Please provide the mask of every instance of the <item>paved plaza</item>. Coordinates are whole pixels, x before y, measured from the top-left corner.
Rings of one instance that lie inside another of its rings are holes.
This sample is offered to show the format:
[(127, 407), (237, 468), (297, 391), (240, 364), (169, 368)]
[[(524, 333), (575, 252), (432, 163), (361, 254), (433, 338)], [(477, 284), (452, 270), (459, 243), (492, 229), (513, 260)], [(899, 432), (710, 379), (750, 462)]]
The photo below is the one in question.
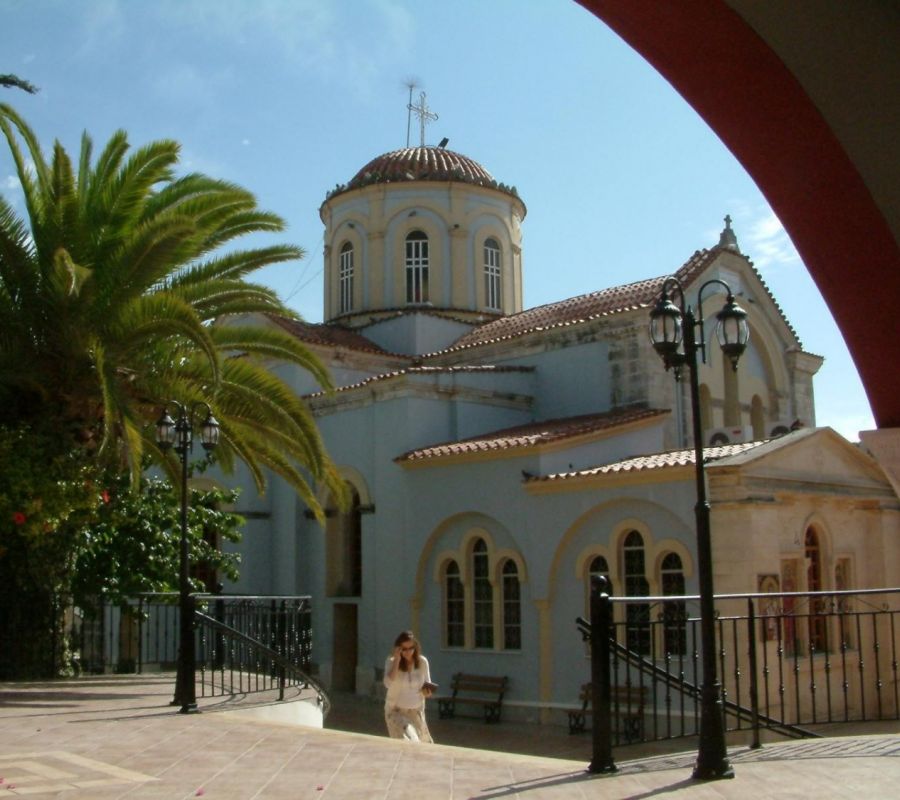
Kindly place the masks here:
[[(737, 775), (733, 780), (700, 783), (690, 778), (694, 752), (615, 751), (619, 773), (603, 776), (586, 773), (591, 737), (569, 736), (563, 728), (512, 723), (489, 726), (473, 720), (432, 720), (432, 730), (440, 744), (428, 747), (389, 740), (381, 733), (378, 710), (373, 703), (338, 697), (328, 723), (364, 732), (307, 728), (255, 719), (242, 705), (218, 700), (201, 701), (202, 714), (180, 715), (171, 707), (172, 675), (104, 676), (32, 684), (0, 684), (0, 796), (104, 800), (117, 798), (167, 800), (201, 797), (217, 800), (387, 799), (476, 798), (651, 800), (738, 798), (856, 798), (877, 800), (900, 797), (900, 725), (882, 725), (866, 736), (856, 727), (852, 736), (769, 744), (756, 751), (739, 744), (729, 751)], [(696, 747), (695, 739), (678, 743), (678, 747)]]

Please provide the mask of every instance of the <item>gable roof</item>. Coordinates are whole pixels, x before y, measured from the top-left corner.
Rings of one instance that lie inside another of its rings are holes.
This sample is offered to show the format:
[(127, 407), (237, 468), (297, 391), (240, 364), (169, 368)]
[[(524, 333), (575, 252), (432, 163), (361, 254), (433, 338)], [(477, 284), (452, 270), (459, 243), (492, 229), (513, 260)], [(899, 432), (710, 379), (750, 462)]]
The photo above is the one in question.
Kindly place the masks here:
[[(691, 466), (695, 464), (695, 453), (693, 449), (682, 449), (673, 451), (632, 457), (593, 468), (528, 478), (526, 483), (557, 483), (573, 479), (604, 475), (644, 472), (669, 468)], [(744, 453), (766, 444), (766, 440), (753, 442), (733, 444), (704, 448), (703, 453), (704, 463), (707, 464)]]
[[(845, 485), (869, 490), (880, 483), (879, 493), (895, 501), (896, 496), (879, 464), (859, 447), (849, 442), (829, 427), (803, 428), (772, 439), (703, 448), (703, 458), (711, 478), (722, 471), (748, 468), (758, 475), (771, 474), (777, 480), (790, 481), (792, 473), (789, 465), (792, 459), (812, 447), (818, 455), (814, 466), (801, 468), (804, 475), (815, 472), (818, 480), (824, 480), (822, 454), (830, 452), (845, 460), (832, 463), (832, 474), (842, 474), (841, 482)], [(696, 463), (694, 449), (681, 449), (667, 452), (632, 457), (591, 468), (548, 475), (530, 477), (525, 481), (533, 491), (570, 482), (575, 484), (593, 478), (645, 474), (693, 467)], [(807, 481), (811, 479), (801, 475), (800, 480)], [(774, 466), (774, 471), (767, 470), (767, 466)], [(846, 472), (849, 467), (855, 478)]]
[(554, 419), (507, 428), (459, 441), (448, 442), (406, 452), (393, 460), (398, 463), (423, 461), (474, 453), (507, 452), (525, 448), (533, 448), (553, 442), (558, 442), (606, 430), (610, 431), (633, 423), (647, 421), (670, 414), (669, 410), (651, 409), (641, 407), (616, 410), (602, 413)]
[[(532, 333), (565, 327), (624, 312), (640, 309), (648, 309), (656, 303), (665, 281), (670, 276), (666, 275), (610, 288), (539, 306), (482, 325), (465, 334), (450, 347), (439, 353), (447, 353), (512, 339)], [(687, 288), (706, 270), (723, 251), (733, 252), (726, 246), (717, 246), (710, 249), (697, 250), (675, 273), (675, 277)], [(748, 267), (758, 280), (785, 324), (799, 343), (799, 338), (752, 262), (745, 258)]]

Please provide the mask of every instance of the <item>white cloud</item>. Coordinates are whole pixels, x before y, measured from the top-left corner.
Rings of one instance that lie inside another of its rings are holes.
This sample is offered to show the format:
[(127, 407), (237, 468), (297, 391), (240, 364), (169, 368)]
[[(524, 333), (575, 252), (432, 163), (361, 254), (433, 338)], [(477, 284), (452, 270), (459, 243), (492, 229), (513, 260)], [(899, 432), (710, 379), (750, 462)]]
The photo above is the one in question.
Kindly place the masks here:
[(11, 191), (16, 191), (21, 190), (21, 183), (17, 177), (13, 175), (10, 175), (5, 178), (4, 185), (4, 189)]
[(761, 272), (787, 266), (802, 265), (802, 261), (791, 240), (780, 221), (771, 209), (767, 209), (753, 219), (742, 222), (742, 230), (739, 235), (739, 240), (742, 251), (747, 253)]
[(76, 52), (80, 56), (90, 56), (109, 47), (111, 42), (120, 40), (126, 32), (126, 24), (124, 8), (118, 0), (93, 0), (95, 1), (84, 5), (79, 11), (81, 27), (76, 40), (80, 42)]
[(370, 83), (381, 81), (386, 61), (401, 59), (410, 51), (415, 33), (415, 17), (406, 5), (395, 0), (355, 0), (349, 3), (342, 0), (220, 0), (216, 2), (186, 2), (182, 0), (166, 0), (151, 7), (167, 25), (192, 29), (197, 37), (215, 40), (218, 47), (263, 47), (266, 57), (281, 59), (277, 68), (303, 73), (311, 70), (329, 79), (365, 94)]

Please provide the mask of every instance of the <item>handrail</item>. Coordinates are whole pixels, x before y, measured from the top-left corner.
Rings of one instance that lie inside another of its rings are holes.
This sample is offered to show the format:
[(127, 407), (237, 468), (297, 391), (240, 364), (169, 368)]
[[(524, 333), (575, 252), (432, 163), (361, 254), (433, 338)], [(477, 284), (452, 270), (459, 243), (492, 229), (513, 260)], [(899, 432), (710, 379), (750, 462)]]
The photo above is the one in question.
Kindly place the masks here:
[[(615, 652), (628, 664), (635, 667), (639, 672), (650, 675), (668, 687), (684, 694), (694, 700), (698, 700), (700, 696), (700, 687), (682, 677), (674, 675), (639, 654), (635, 653), (617, 641), (613, 635), (609, 637), (610, 650)], [(783, 722), (754, 710), (740, 705), (726, 698), (723, 702), (724, 709), (739, 719), (757, 719), (765, 723), (766, 727), (793, 738), (820, 738), (821, 735), (798, 726)], [(589, 621), (579, 616), (576, 620), (576, 625), (584, 640), (589, 642), (591, 634), (591, 626)]]
[[(655, 679), (669, 687), (683, 693), (695, 701), (700, 698), (700, 687), (681, 677), (672, 674), (616, 641), (614, 637), (610, 637), (610, 648), (616, 651), (626, 663), (635, 667), (644, 674), (650, 673)], [(767, 728), (793, 738), (821, 738), (821, 734), (813, 732), (799, 726), (783, 722), (756, 711), (756, 718), (765, 723)], [(754, 719), (754, 711), (727, 699), (723, 699), (723, 705), (726, 710), (739, 719)]]
[[(304, 671), (273, 649), (253, 638), (222, 622), (199, 611), (195, 611), (195, 618), (233, 639), (239, 640), (265, 655), (286, 672), (290, 673), (302, 682), (306, 688), (311, 688), (316, 692), (318, 703), (322, 706), (323, 718), (327, 716), (331, 708), (331, 703), (326, 691), (319, 683)], [(282, 673), (280, 687), (283, 696), (284, 682), (284, 676)]]
[[(900, 593), (900, 588), (885, 588), (848, 590), (828, 590), (797, 592), (749, 593), (715, 594), (715, 600), (758, 599), (777, 597), (814, 597), (855, 596), (874, 594), (889, 594)], [(699, 595), (625, 596), (614, 596), (610, 595), (608, 600), (614, 604), (659, 603), (694, 601), (699, 601)]]

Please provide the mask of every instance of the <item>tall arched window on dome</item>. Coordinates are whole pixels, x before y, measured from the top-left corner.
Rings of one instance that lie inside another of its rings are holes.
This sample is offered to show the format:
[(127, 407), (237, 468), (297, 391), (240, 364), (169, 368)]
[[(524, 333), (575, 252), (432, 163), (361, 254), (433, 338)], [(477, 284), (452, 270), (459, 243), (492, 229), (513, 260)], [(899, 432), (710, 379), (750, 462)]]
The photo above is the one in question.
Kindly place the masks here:
[(500, 311), (502, 306), (501, 295), (501, 255), (500, 246), (495, 238), (487, 238), (484, 243), (483, 254), (484, 260), (485, 296), (485, 305), (487, 309)]
[(345, 242), (340, 249), (339, 262), (340, 313), (346, 313), (353, 310), (354, 257), (354, 248), (350, 242)]
[(405, 246), (406, 288), (406, 303), (424, 303), (429, 301), (429, 243), (426, 234), (421, 231), (417, 230), (412, 232), (406, 237)]

